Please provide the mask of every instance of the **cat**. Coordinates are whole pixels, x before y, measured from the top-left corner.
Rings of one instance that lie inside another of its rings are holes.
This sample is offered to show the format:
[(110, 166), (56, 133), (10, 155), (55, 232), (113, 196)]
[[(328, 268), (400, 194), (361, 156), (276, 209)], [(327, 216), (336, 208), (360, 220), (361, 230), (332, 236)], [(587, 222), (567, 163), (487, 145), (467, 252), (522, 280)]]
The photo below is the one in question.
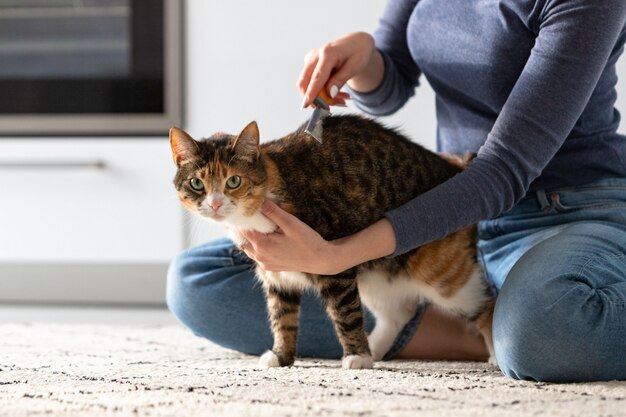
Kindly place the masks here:
[[(258, 125), (252, 121), (237, 136), (218, 132), (205, 140), (195, 140), (179, 128), (170, 129), (170, 143), (177, 170), (174, 181), (181, 202), (190, 211), (226, 225), (234, 242), (239, 245), (244, 242), (237, 230), (252, 229), (265, 233), (275, 232), (277, 226), (258, 211), (267, 197), (317, 231), (324, 239), (333, 240), (353, 234), (382, 218), (385, 212), (397, 207), (452, 177), (463, 169), (463, 162), (440, 156), (411, 141), (395, 130), (386, 127), (371, 119), (354, 115), (328, 116), (323, 122), (323, 144), (319, 144), (301, 128), (283, 138), (260, 144)], [(343, 351), (342, 368), (370, 368), (390, 349), (398, 333), (413, 316), (420, 301), (426, 299), (446, 311), (475, 323), (482, 334), (493, 358), (491, 326), (494, 303), (476, 255), (477, 230), (475, 226), (470, 226), (441, 239), (395, 257), (372, 260), (332, 276), (322, 276), (294, 271), (282, 272), (266, 271), (257, 266), (256, 271), (265, 291), (274, 343), (272, 349), (261, 356), (260, 362), (263, 367), (290, 366), (295, 360), (301, 293), (306, 288), (313, 288), (321, 298), (333, 323)], [(376, 317), (376, 326), (368, 337), (364, 332), (362, 302)]]

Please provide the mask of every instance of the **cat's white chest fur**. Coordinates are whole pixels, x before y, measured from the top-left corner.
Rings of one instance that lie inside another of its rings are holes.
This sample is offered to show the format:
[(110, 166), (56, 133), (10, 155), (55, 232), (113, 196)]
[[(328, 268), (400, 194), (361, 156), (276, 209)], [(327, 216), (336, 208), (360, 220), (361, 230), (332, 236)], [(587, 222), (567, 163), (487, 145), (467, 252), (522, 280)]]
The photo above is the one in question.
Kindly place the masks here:
[(246, 240), (240, 235), (239, 231), (240, 229), (247, 230), (254, 230), (263, 233), (271, 233), (277, 230), (277, 226), (259, 211), (257, 211), (251, 216), (245, 216), (242, 214), (237, 212), (232, 214), (227, 221), (227, 230), (229, 236), (237, 246), (241, 246)]
[(262, 279), (266, 281), (276, 288), (288, 290), (296, 290), (301, 291), (312, 285), (311, 281), (307, 278), (305, 274), (301, 272), (289, 271), (274, 272), (268, 271), (262, 271), (260, 274)]

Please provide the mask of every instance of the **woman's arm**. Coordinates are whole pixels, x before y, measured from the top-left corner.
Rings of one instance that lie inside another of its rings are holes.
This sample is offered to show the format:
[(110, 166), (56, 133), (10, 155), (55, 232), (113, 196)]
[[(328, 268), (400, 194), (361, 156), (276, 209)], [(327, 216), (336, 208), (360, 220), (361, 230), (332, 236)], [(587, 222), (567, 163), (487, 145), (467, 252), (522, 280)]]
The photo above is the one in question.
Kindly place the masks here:
[(349, 84), (351, 94), (359, 108), (367, 113), (378, 116), (391, 114), (401, 108), (415, 92), (421, 72), (411, 56), (407, 34), (407, 26), (418, 0), (393, 0), (388, 1), (383, 12), (377, 29), (374, 34), (376, 48), (381, 55), (384, 68), (384, 77), (376, 88), (372, 90), (365, 90)]
[(538, 34), (529, 58), (484, 144), (468, 169), (406, 204), (386, 214), (396, 233), (396, 255), (445, 236), (468, 225), (496, 216), (508, 210), (525, 195), (532, 181), (539, 175), (561, 146), (573, 128), (588, 102), (626, 21), (626, 2), (622, 0), (546, 0), (539, 21)]
[(333, 241), (326, 241), (314, 230), (294, 216), (284, 211), (271, 201), (266, 200), (261, 209), (262, 213), (279, 227), (279, 231), (270, 235), (248, 230), (242, 230), (241, 235), (249, 241), (241, 247), (250, 258), (254, 259), (263, 269), (271, 271), (298, 271), (324, 275), (333, 275), (343, 271), (355, 265), (374, 259), (386, 256), (394, 252), (395, 246), (395, 236), (391, 225), (386, 219), (382, 219), (363, 230), (351, 236)]

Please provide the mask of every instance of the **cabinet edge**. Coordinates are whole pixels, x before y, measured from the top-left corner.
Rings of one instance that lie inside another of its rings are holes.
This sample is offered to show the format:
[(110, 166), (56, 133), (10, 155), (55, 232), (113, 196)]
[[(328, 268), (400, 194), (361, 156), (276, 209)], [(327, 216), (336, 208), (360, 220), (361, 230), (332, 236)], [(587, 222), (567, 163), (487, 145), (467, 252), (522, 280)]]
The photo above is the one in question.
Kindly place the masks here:
[(40, 263), (36, 264), (2, 263), (0, 267), (0, 302), (20, 302), (103, 304), (147, 305), (165, 305), (165, 295), (166, 277), (168, 265), (164, 263), (64, 263), (54, 264)]

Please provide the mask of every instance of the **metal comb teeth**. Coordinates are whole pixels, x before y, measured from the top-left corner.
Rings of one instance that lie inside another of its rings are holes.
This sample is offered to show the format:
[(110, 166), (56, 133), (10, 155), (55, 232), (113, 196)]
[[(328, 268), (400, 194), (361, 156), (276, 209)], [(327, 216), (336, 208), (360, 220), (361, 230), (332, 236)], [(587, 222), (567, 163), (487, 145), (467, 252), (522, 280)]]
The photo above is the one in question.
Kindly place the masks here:
[(322, 135), (323, 133), (323, 120), (330, 115), (328, 103), (320, 97), (316, 97), (313, 103), (316, 106), (310, 119), (304, 131), (318, 141), (320, 144), (323, 143)]

